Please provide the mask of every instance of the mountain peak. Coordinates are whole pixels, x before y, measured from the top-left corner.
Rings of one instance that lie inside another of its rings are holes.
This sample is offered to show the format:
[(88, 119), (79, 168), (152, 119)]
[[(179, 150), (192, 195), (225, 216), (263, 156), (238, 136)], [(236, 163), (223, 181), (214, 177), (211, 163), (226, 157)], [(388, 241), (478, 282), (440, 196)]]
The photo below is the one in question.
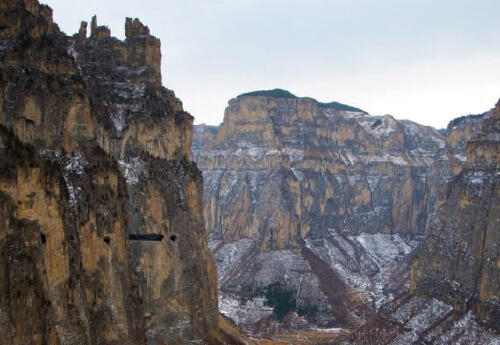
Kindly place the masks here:
[(348, 105), (334, 101), (330, 102), (321, 102), (311, 97), (299, 97), (286, 90), (278, 88), (268, 90), (261, 90), (253, 91), (241, 94), (237, 96), (237, 98), (246, 97), (260, 97), (258, 96), (267, 97), (277, 98), (298, 99), (308, 99), (316, 103), (319, 108), (332, 108), (336, 110), (343, 111), (348, 111), (359, 112), (367, 114), (366, 112), (361, 109)]
[(287, 90), (285, 90), (277, 88), (276, 89), (268, 90), (259, 90), (241, 94), (236, 98), (245, 97), (253, 97), (262, 96), (266, 97), (283, 98), (299, 98)]

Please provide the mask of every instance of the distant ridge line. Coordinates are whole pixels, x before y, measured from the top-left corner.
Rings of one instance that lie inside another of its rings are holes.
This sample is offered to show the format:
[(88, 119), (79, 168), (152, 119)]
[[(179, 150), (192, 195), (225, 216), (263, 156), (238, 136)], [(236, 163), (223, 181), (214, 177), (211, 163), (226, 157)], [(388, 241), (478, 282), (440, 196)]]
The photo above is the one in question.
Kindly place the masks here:
[(277, 88), (270, 90), (260, 90), (244, 93), (237, 96), (237, 98), (246, 97), (256, 97), (260, 96), (278, 98), (298, 99), (300, 98), (309, 99), (317, 103), (320, 108), (333, 108), (337, 110), (345, 111), (349, 111), (360, 112), (367, 114), (368, 113), (361, 109), (341, 103), (335, 101), (326, 103), (320, 102), (315, 99), (311, 97), (299, 97), (286, 90)]

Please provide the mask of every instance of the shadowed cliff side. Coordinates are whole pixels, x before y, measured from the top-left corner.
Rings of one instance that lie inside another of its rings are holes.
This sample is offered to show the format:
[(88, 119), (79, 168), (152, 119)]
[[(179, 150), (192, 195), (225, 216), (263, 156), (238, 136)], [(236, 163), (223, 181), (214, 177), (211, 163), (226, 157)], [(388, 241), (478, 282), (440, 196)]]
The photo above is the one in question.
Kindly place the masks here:
[(421, 344), (451, 345), (460, 344), (500, 344), (499, 326), (500, 322), (499, 294), (500, 286), (499, 244), (500, 240), (499, 180), (500, 154), (500, 101), (493, 110), (485, 114), (459, 118), (449, 123), (447, 134), (450, 150), (456, 153), (459, 146), (466, 148), (467, 156), (463, 170), (446, 185), (427, 224), (425, 242), (416, 252), (412, 262), (409, 292), (384, 305), (365, 325), (354, 332), (345, 344), (371, 345), (388, 344), (394, 345)]
[[(97, 25), (97, 18), (93, 18), (89, 38), (86, 32), (87, 23), (82, 23), (79, 33), (71, 38), (64, 35), (52, 21), (52, 10), (34, 0), (0, 0), (0, 214), (0, 336), (3, 344), (130, 344), (243, 343), (247, 340), (234, 330), (224, 330), (218, 316), (215, 266), (207, 247), (201, 203), (202, 176), (190, 159), (192, 117), (182, 109), (182, 105), (173, 92), (161, 86), (160, 63), (160, 43), (139, 20), (126, 19), (126, 41), (120, 41), (112, 37), (108, 28)], [(230, 341), (222, 335), (231, 333)]]
[(412, 292), (438, 297), (452, 304), (458, 309), (474, 311), (484, 323), (500, 332), (500, 172), (500, 101), (489, 118), (484, 121), (480, 132), (467, 143), (467, 162), (464, 169), (449, 185), (439, 201), (435, 216), (429, 221), (425, 245), (413, 264), (412, 279)]

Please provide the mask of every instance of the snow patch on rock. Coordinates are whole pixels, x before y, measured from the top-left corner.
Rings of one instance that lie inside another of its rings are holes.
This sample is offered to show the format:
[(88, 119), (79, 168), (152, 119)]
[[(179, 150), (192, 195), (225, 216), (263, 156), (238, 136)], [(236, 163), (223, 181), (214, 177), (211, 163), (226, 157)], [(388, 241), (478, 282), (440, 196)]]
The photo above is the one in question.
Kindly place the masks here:
[(241, 301), (237, 298), (228, 294), (223, 293), (219, 295), (219, 311), (239, 325), (251, 325), (255, 324), (263, 318), (271, 317), (274, 309), (265, 305), (266, 297), (256, 297), (246, 301)]
[(412, 250), (411, 246), (401, 238), (399, 234), (392, 235), (386, 234), (369, 234), (363, 233), (358, 236), (353, 237), (369, 254), (376, 261), (381, 264), (392, 262), (397, 258), (409, 254)]
[(87, 163), (83, 154), (84, 153), (79, 152), (63, 155), (61, 152), (49, 150), (45, 150), (42, 154), (48, 158), (59, 163), (62, 167), (62, 171), (63, 176), (69, 196), (69, 204), (71, 208), (76, 207), (78, 202), (78, 198), (81, 191), (81, 187), (77, 186), (75, 182), (75, 178), (76, 178), (84, 173)]
[(120, 169), (128, 185), (135, 185), (139, 183), (141, 179), (147, 177), (147, 173), (144, 167), (145, 163), (140, 157), (134, 157), (127, 160), (120, 160), (118, 161)]
[(305, 175), (299, 170), (295, 168), (291, 168), (291, 169), (293, 173), (297, 179), (298, 181), (302, 181), (304, 179)]
[(255, 241), (251, 239), (243, 239), (225, 245), (221, 248), (215, 253), (215, 257), (217, 262), (218, 278), (219, 280), (223, 280), (231, 267), (235, 267), (241, 263), (241, 261), (247, 257), (251, 251), (255, 250)]

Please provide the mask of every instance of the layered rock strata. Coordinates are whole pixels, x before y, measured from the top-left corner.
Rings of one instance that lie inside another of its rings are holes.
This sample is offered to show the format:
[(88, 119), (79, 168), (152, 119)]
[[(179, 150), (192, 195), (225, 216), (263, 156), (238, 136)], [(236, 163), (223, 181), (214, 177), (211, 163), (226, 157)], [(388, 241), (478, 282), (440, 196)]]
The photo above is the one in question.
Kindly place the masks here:
[(201, 203), (202, 175), (190, 160), (192, 117), (182, 109), (182, 105), (173, 92), (161, 86), (160, 61), (160, 43), (139, 20), (126, 19), (126, 41), (113, 38), (108, 28), (98, 25), (95, 16), (91, 24), (91, 35), (87, 37), (87, 23), (82, 23), (79, 33), (72, 37), (65, 36), (53, 22), (51, 9), (35, 0), (0, 0), (0, 7), (0, 223), (0, 336), (2, 344), (176, 344), (226, 341), (218, 317), (215, 265), (207, 247)]
[[(500, 280), (499, 250), (500, 236), (499, 188), (500, 116), (500, 101), (494, 110), (480, 116), (460, 118), (449, 123), (447, 138), (454, 137), (454, 132), (465, 133), (467, 141), (455, 141), (466, 147), (466, 163), (461, 172), (446, 185), (427, 224), (425, 242), (416, 252), (411, 264), (410, 290), (382, 307), (376, 315), (354, 333), (345, 344), (373, 345), (384, 344), (398, 345), (409, 344), (462, 344), (495, 345), (500, 344), (499, 325), (500, 306), (499, 302)], [(480, 129), (469, 136), (471, 125)], [(456, 151), (456, 145), (451, 145), (450, 151)]]
[(279, 285), (283, 294), (295, 294), (287, 311), (299, 313), (299, 320), (294, 327), (359, 325), (382, 304), (407, 290), (410, 266), (414, 250), (425, 234), (425, 229), (441, 189), (463, 167), (464, 141), (488, 115), (450, 127), (448, 138), (431, 128), (389, 116), (372, 116), (359, 109), (334, 102), (322, 103), (310, 98), (300, 98), (278, 89), (241, 95), (229, 101), (222, 125), (217, 129), (200, 126), (194, 130), (193, 153), (204, 178), (204, 211), (210, 246), (216, 256), (221, 297), (220, 306), (225, 313), (250, 330), (258, 330), (262, 323), (272, 323), (279, 318), (265, 297), (272, 286)]
[(436, 211), (428, 225), (425, 243), (412, 265), (412, 292), (438, 297), (453, 305), (456, 309), (475, 312), (483, 323), (500, 332), (500, 158), (500, 101), (483, 123), (480, 131), (466, 143), (467, 161), (464, 169), (447, 187), (438, 202)]

